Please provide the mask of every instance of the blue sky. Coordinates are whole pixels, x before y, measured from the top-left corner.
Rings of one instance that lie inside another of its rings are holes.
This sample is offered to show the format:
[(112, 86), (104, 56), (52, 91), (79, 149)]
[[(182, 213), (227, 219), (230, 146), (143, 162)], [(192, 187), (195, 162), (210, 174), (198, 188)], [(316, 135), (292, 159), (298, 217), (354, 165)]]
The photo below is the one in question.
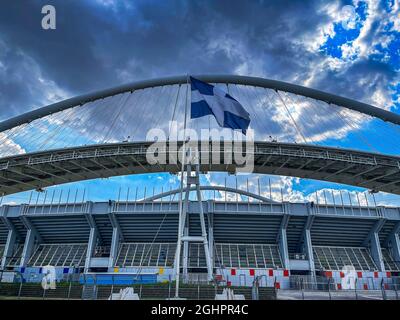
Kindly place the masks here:
[[(47, 104), (80, 94), (136, 80), (188, 73), (226, 73), (266, 77), (300, 84), (342, 95), (400, 113), (400, 87), (399, 83), (400, 55), (400, 17), (398, 1), (310, 1), (306, 7), (303, 1), (173, 1), (169, 2), (96, 0), (78, 1), (15, 1), (0, 4), (0, 119), (5, 119)], [(87, 189), (92, 200), (117, 198), (119, 188), (134, 190), (139, 187), (140, 191), (176, 187), (179, 183), (178, 177), (165, 174), (114, 177), (106, 180), (87, 181), (57, 188)], [(349, 130), (341, 139), (331, 135), (321, 144), (359, 149), (365, 144), (364, 137), (381, 152), (399, 154), (393, 139), (383, 138), (400, 135), (400, 130), (378, 120), (366, 121), (359, 120), (357, 130)], [(281, 186), (286, 197), (293, 201), (311, 199), (314, 192), (323, 189), (341, 189), (351, 191), (364, 191), (358, 188), (286, 177), (263, 177), (255, 175), (245, 178), (239, 177), (239, 185), (244, 189), (248, 178), (253, 188), (259, 178), (266, 185), (271, 178), (275, 187)], [(43, 4), (53, 4), (57, 10), (57, 30), (44, 32), (40, 27), (40, 9)], [(203, 183), (223, 184), (227, 175), (216, 173), (202, 177)], [(378, 194), (377, 199), (386, 204), (400, 204), (399, 199), (392, 195)], [(39, 140), (29, 143), (16, 139), (15, 143), (29, 151), (38, 148)], [(8, 202), (26, 201), (26, 193), (7, 197)], [(354, 15), (346, 16), (345, 5), (354, 9)], [(235, 185), (235, 178), (228, 177), (228, 184)]]

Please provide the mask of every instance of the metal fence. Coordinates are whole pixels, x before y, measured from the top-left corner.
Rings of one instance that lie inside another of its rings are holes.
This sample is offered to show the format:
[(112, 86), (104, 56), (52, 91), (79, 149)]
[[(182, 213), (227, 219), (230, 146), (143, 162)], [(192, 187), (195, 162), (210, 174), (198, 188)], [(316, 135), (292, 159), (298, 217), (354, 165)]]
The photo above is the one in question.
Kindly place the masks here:
[[(290, 276), (290, 288), (281, 292), (281, 299), (297, 299), (324, 299), (326, 298), (330, 300), (339, 299), (383, 299), (381, 300), (391, 299), (400, 300), (400, 277), (383, 278), (375, 282), (373, 278), (354, 279), (354, 284), (352, 289), (344, 289), (335, 282), (334, 279), (320, 276), (308, 276)], [(364, 285), (367, 285), (368, 289), (364, 289)]]
[[(94, 275), (70, 274), (61, 281), (57, 283), (54, 289), (44, 289), (40, 282), (26, 282), (20, 273), (15, 272), (13, 282), (4, 282), (6, 279), (0, 269), (0, 299), (55, 299), (78, 300), (112, 300), (112, 295), (130, 286), (141, 300), (155, 299), (162, 300), (174, 298), (175, 294), (175, 281), (168, 281), (161, 283), (126, 283), (122, 283), (118, 277), (111, 277), (111, 282), (105, 284)], [(289, 276), (289, 289), (278, 289), (262, 286), (259, 277), (255, 277), (251, 287), (232, 287), (234, 293), (244, 295), (246, 300), (298, 299), (331, 300), (356, 299), (400, 300), (400, 277), (382, 279), (379, 284), (367, 290), (360, 289), (359, 284), (353, 289), (345, 290), (339, 289), (333, 279), (319, 276), (315, 277), (309, 276), (293, 276)], [(204, 281), (203, 276), (185, 278), (181, 285), (179, 297), (192, 300), (214, 300), (216, 295), (222, 293), (226, 285), (216, 282), (211, 284)]]
[[(3, 282), (4, 278), (0, 270), (0, 299), (36, 299), (98, 300), (111, 300), (113, 294), (119, 293), (121, 289), (132, 287), (141, 300), (157, 299), (162, 300), (174, 298), (175, 294), (175, 282), (169, 281), (162, 283), (135, 283), (134, 279), (132, 283), (122, 282), (117, 277), (111, 277), (111, 283), (105, 284), (101, 279), (96, 277), (96, 275), (72, 274), (63, 281), (57, 282), (55, 289), (44, 289), (40, 282), (26, 282), (20, 273), (15, 272), (13, 282)], [(206, 283), (201, 276), (187, 278), (187, 282), (180, 285), (179, 297), (191, 300), (214, 300), (216, 295), (222, 293), (226, 285), (221, 285), (217, 283)], [(241, 294), (245, 296), (246, 300), (252, 299), (252, 288), (248, 287), (234, 287), (235, 294)], [(269, 291), (262, 288), (259, 295), (259, 299), (274, 299), (274, 291), (271, 287)]]

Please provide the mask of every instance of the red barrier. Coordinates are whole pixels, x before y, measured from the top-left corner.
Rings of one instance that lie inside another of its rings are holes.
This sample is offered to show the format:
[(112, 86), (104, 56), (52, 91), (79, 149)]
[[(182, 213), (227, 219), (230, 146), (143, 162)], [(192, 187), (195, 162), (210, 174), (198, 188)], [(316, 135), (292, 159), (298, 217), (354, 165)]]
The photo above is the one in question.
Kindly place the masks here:
[(389, 290), (389, 286), (386, 282), (384, 285), (384, 289), (387, 290)]
[(271, 269), (269, 271), (268, 269), (268, 274), (271, 278), (273, 275), (273, 270)]
[(288, 277), (289, 275), (289, 270), (285, 270), (284, 269), (283, 274), (284, 277)]
[(325, 274), (326, 277), (328, 278), (332, 278), (332, 271), (326, 271)]

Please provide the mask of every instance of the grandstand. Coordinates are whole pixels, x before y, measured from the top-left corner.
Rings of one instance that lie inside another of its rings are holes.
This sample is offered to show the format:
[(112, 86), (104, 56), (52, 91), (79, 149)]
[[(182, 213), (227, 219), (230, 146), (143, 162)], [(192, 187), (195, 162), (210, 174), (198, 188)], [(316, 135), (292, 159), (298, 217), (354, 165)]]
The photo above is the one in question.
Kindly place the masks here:
[[(250, 201), (226, 202), (215, 199), (208, 199), (203, 202), (212, 252), (212, 262), (216, 280), (235, 286), (252, 285), (254, 276), (262, 276), (262, 286), (275, 286), (278, 282), (280, 288), (290, 288), (290, 277), (308, 277), (312, 275), (331, 278), (340, 283), (340, 273), (344, 266), (353, 266), (359, 276), (360, 286), (367, 284), (373, 289), (379, 288), (379, 281), (393, 279), (399, 275), (400, 267), (392, 242), (400, 225), (400, 208), (355, 206), (342, 212), (342, 205), (302, 203)], [(23, 274), (27, 281), (38, 281), (44, 266), (51, 265), (56, 267), (59, 281), (65, 280), (72, 274), (102, 275), (103, 279), (107, 275), (114, 277), (137, 274), (152, 275), (150, 282), (172, 281), (174, 274), (178, 205), (176, 201), (154, 200), (133, 202), (120, 201), (75, 203), (16, 205), (1, 205), (2, 225), (0, 239), (7, 239), (15, 232), (14, 242), (1, 242), (4, 272), (17, 271)], [(182, 249), (182, 272), (190, 282), (195, 277), (204, 281), (207, 271), (202, 243), (191, 243)], [(197, 202), (189, 202), (189, 230), (192, 235), (200, 235), (197, 212)], [(77, 209), (71, 212), (72, 205)]]

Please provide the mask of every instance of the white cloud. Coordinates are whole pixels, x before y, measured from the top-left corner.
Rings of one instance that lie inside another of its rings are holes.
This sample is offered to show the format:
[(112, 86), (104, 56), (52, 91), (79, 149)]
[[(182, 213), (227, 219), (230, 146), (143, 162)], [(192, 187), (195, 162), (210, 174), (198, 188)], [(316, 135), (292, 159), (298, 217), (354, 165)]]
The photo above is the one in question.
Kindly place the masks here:
[(14, 155), (26, 153), (23, 147), (16, 143), (11, 139), (10, 139), (6, 133), (0, 133), (0, 155), (3, 156)]

